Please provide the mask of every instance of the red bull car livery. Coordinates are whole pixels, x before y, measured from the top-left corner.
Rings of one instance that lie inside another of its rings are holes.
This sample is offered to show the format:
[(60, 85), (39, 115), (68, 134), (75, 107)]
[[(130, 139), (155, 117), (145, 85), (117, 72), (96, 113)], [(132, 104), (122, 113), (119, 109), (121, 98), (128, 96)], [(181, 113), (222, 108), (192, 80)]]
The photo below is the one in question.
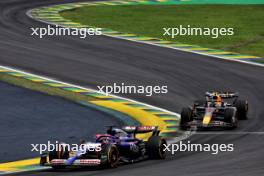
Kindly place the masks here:
[(217, 127), (221, 127), (231, 129), (238, 127), (238, 120), (243, 120), (247, 119), (248, 107), (248, 101), (239, 99), (238, 93), (228, 92), (206, 92), (204, 100), (195, 101), (193, 105), (189, 107), (184, 107), (181, 112), (181, 116), (180, 127), (184, 130), (192, 128), (202, 128)]

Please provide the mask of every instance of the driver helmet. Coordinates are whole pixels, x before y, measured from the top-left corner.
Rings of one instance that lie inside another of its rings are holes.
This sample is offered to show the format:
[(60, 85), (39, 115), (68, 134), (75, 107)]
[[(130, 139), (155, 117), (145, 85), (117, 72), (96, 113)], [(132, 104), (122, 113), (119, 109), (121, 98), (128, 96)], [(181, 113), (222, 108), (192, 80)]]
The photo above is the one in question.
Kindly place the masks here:
[(215, 93), (212, 98), (214, 103), (215, 103), (216, 106), (221, 106), (222, 104), (222, 99), (220, 95), (216, 93)]
[(214, 95), (213, 97), (213, 101), (216, 102), (222, 102), (222, 99), (220, 95)]
[(121, 129), (115, 128), (110, 129), (112, 130), (108, 130), (108, 134), (113, 135), (111, 136), (122, 137), (127, 136), (127, 133)]

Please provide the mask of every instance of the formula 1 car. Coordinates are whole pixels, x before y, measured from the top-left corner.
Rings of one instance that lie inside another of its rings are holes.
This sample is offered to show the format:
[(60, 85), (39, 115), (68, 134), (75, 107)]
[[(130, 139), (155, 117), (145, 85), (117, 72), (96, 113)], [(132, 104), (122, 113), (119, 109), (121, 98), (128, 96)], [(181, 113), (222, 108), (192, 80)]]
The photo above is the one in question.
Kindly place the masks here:
[(248, 102), (245, 100), (240, 100), (238, 97), (238, 93), (230, 92), (206, 92), (205, 96), (205, 100), (199, 100), (194, 102), (193, 106), (189, 107), (182, 108), (181, 115), (180, 126), (182, 130), (191, 129), (203, 128), (216, 127), (222, 128), (233, 129), (238, 126), (238, 120), (246, 120), (247, 118), (248, 106)]
[[(126, 126), (122, 128), (117, 128), (112, 126), (108, 128), (108, 129), (106, 134), (96, 134), (95, 142), (84, 142), (83, 140), (81, 147), (76, 151), (70, 151), (64, 148), (62, 143), (58, 150), (54, 150), (42, 155), (40, 161), (40, 165), (45, 166), (51, 166), (56, 169), (60, 169), (69, 166), (99, 166), (112, 168), (116, 167), (121, 163), (131, 163), (148, 159), (163, 159), (167, 156), (165, 150), (166, 140), (157, 135), (159, 135), (158, 127), (152, 126)], [(136, 138), (136, 134), (141, 134), (144, 133), (151, 133), (147, 141), (140, 139)]]

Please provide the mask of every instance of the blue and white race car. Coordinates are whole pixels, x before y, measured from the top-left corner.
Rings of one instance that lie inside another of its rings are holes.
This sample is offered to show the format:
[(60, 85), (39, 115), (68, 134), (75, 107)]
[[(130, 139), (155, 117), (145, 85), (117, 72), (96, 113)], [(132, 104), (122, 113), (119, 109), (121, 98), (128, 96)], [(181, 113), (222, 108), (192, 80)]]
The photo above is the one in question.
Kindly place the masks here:
[[(153, 126), (126, 126), (121, 128), (117, 128), (112, 126), (108, 128), (108, 129), (106, 134), (97, 134), (96, 137), (95, 142), (84, 142), (83, 140), (81, 147), (76, 151), (70, 151), (64, 148), (62, 142), (61, 145), (60, 150), (55, 150), (41, 156), (40, 165), (45, 166), (51, 166), (56, 169), (74, 166), (100, 166), (113, 168), (118, 166), (121, 163), (131, 163), (148, 159), (163, 159), (167, 156), (165, 150), (166, 140), (159, 136), (159, 132), (157, 127)], [(142, 133), (151, 133), (151, 136), (145, 141), (136, 137), (136, 135)]]

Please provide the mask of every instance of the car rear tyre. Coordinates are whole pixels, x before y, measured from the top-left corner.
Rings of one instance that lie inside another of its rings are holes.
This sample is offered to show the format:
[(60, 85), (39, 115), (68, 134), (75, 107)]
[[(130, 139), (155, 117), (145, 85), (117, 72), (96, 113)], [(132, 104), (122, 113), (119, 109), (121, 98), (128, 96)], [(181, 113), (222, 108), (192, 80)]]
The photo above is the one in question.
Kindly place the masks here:
[(181, 112), (180, 127), (182, 130), (185, 130), (189, 127), (185, 124), (188, 122), (192, 121), (192, 110), (188, 107), (184, 107), (186, 108), (183, 108)]
[(110, 168), (114, 168), (118, 167), (119, 161), (120, 158), (118, 148), (114, 145), (110, 144), (106, 144), (102, 146), (102, 150), (101, 159), (103, 167)]
[(248, 102), (245, 100), (236, 100), (234, 104), (234, 105), (237, 109), (237, 118), (240, 120), (246, 120), (247, 118), (248, 106)]
[(165, 139), (161, 139), (163, 138), (159, 136), (152, 136), (148, 139), (146, 147), (147, 153), (150, 159), (162, 159), (166, 158), (165, 145), (167, 144)]

